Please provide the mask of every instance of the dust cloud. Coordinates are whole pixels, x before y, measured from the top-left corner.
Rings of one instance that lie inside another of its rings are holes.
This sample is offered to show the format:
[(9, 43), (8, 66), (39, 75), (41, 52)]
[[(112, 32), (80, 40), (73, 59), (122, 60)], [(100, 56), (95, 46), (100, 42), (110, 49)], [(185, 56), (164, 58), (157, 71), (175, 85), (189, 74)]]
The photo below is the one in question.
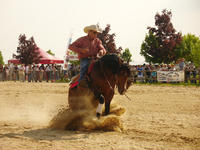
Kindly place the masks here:
[[(73, 130), (89, 131), (94, 130), (113, 131), (121, 131), (124, 129), (122, 124), (120, 120), (120, 115), (121, 115), (125, 112), (125, 108), (117, 108), (114, 104), (111, 108), (111, 115), (106, 116), (102, 116), (99, 120), (96, 116), (95, 110), (91, 102), (91, 98), (87, 97), (81, 97), (81, 103), (86, 105), (81, 105), (81, 109), (71, 110), (68, 108), (64, 108), (59, 110), (59, 111), (53, 118), (50, 122), (49, 127), (54, 129)], [(77, 100), (72, 99), (75, 101)]]

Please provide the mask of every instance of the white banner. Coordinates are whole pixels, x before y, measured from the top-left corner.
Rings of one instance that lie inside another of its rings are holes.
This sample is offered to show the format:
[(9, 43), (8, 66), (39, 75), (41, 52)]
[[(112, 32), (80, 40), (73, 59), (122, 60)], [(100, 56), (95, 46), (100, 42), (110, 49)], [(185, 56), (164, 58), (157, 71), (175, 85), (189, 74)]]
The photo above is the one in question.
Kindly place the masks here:
[(184, 71), (157, 71), (157, 81), (160, 82), (184, 82)]

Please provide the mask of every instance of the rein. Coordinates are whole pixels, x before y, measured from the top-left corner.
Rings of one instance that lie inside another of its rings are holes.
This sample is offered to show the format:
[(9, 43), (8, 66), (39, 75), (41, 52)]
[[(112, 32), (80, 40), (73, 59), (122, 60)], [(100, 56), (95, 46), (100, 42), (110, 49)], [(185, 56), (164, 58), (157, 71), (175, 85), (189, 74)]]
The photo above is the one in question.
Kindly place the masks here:
[(132, 101), (125, 93), (124, 94), (128, 100)]

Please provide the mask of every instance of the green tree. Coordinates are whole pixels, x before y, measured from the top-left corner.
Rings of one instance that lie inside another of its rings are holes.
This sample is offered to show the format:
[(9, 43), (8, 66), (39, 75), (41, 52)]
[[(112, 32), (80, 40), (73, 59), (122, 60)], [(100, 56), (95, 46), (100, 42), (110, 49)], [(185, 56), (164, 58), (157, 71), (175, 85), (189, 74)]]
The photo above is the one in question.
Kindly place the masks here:
[(80, 65), (80, 61), (79, 60), (75, 60), (71, 61), (73, 60), (68, 61), (72, 64), (74, 64), (76, 67), (76, 65)]
[(164, 10), (163, 9), (162, 14), (157, 13), (155, 16), (155, 22), (156, 28), (152, 27), (148, 27), (149, 33), (150, 34), (146, 35), (145, 39), (141, 46), (141, 50), (140, 54), (144, 56), (146, 61), (146, 62), (161, 63), (169, 63), (177, 60), (176, 52), (176, 48), (181, 42), (182, 38), (181, 33), (176, 33), (176, 31), (173, 26), (171, 22), (172, 14), (170, 11)]
[(129, 49), (127, 47), (124, 52), (123, 52), (121, 56), (124, 61), (129, 64), (129, 62), (133, 61), (131, 60), (132, 54), (131, 54)]
[(149, 34), (146, 34), (145, 39), (142, 44), (141, 46), (141, 50), (140, 54), (143, 56), (144, 56), (146, 62), (154, 62), (154, 63), (158, 62), (162, 62), (162, 60), (160, 56), (159, 58), (159, 53), (156, 52), (156, 48), (157, 50), (159, 46), (159, 43), (155, 35), (154, 36), (152, 32), (149, 32)]
[(196, 67), (200, 66), (200, 44), (199, 42), (198, 49), (193, 49), (191, 52), (192, 57), (192, 61)]
[(183, 36), (183, 39), (180, 45), (177, 49), (177, 51), (180, 56), (180, 57), (185, 58), (186, 61), (190, 61), (194, 63), (196, 67), (200, 65), (200, 38), (192, 34), (188, 34)]
[(48, 50), (47, 53), (53, 56), (55, 56), (55, 54), (50, 50)]
[(0, 64), (3, 64), (4, 66), (3, 55), (2, 57), (2, 52), (0, 50)]

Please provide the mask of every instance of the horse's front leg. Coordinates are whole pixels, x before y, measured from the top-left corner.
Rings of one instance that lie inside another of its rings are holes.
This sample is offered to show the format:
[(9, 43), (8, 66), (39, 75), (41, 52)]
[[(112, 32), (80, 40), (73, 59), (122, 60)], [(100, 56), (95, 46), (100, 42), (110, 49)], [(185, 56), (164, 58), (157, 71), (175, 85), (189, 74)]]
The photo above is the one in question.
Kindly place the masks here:
[(101, 93), (98, 97), (99, 102), (98, 106), (96, 110), (96, 115), (98, 119), (99, 119), (102, 113), (102, 109), (105, 99), (103, 95)]
[(114, 92), (113, 91), (109, 91), (111, 92), (106, 93), (105, 98), (105, 115), (108, 115), (110, 112), (110, 104), (113, 97), (114, 96)]
[(110, 101), (106, 101), (105, 104), (105, 115), (108, 115), (110, 112)]

